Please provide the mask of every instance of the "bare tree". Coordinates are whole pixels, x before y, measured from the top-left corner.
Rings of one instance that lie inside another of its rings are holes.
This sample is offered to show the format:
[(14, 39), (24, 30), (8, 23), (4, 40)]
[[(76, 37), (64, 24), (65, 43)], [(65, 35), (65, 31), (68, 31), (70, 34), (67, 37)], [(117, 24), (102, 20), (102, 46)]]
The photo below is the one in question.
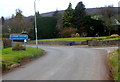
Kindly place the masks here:
[(16, 15), (14, 16), (13, 14), (11, 18), (4, 21), (3, 28), (3, 33), (21, 33), (22, 31), (27, 32), (29, 32), (30, 28), (33, 28), (33, 21), (31, 17), (25, 17), (22, 15), (22, 11), (18, 9), (16, 11)]
[(110, 31), (109, 32), (109, 36), (110, 35), (113, 28), (113, 19), (116, 13), (116, 11), (113, 6), (114, 5), (111, 5), (101, 8), (100, 12), (102, 16), (102, 20), (104, 21), (106, 26), (106, 30)]

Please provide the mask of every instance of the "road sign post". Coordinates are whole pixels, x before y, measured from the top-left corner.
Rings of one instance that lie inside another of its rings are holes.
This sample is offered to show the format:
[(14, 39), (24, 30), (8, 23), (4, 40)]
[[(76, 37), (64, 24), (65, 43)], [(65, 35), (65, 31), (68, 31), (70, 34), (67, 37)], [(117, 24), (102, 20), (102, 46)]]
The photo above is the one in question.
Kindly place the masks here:
[(13, 46), (13, 39), (12, 41), (12, 48)]
[(28, 35), (18, 35), (12, 34), (11, 33), (10, 38), (12, 41), (12, 48), (13, 46), (14, 40), (19, 41), (19, 40), (23, 40), (24, 44), (24, 46), (26, 46), (27, 38), (28, 40)]
[(14, 39), (12, 40), (16, 39), (14, 40), (23, 39), (28, 39), (28, 35), (10, 35), (10, 39)]

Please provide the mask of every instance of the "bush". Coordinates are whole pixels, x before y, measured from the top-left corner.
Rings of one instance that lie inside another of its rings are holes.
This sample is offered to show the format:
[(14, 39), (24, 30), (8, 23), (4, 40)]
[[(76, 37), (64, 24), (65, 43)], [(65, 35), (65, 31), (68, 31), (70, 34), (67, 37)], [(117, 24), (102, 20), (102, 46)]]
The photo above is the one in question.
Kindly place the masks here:
[(78, 33), (74, 33), (76, 34), (71, 34), (71, 37), (80, 37), (80, 34)]
[(120, 36), (117, 34), (112, 34), (112, 35), (108, 37), (112, 38), (116, 38)]
[(71, 34), (71, 37), (75, 37), (75, 34)]
[(81, 34), (77, 33), (76, 32), (75, 37), (80, 37), (80, 35)]
[(77, 29), (69, 27), (67, 28), (63, 28), (60, 33), (61, 36), (65, 38), (70, 37), (71, 37), (71, 35), (75, 33), (77, 30)]
[(17, 51), (22, 50), (26, 50), (26, 48), (19, 43), (16, 43), (14, 47), (13, 46), (12, 50)]
[(7, 38), (3, 38), (2, 41), (3, 39), (3, 48), (7, 48), (12, 46), (12, 41), (11, 40)]

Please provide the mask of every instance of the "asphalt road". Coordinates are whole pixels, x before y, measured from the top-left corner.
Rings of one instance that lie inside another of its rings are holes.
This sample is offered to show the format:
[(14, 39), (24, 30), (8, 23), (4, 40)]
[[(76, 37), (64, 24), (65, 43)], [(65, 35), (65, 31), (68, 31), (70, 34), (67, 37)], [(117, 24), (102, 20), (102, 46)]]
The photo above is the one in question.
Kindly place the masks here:
[(88, 48), (83, 48), (67, 47), (63, 46), (59, 47), (56, 46), (56, 47), (39, 46), (39, 48), (41, 48), (47, 51), (47, 53), (43, 56), (23, 66), (12, 72), (8, 73), (4, 75), (3, 76), (3, 80), (104, 80), (108, 79), (109, 74), (108, 71), (109, 71), (106, 65), (105, 66), (104, 57), (108, 56), (107, 55), (107, 51), (105, 50), (100, 50)]

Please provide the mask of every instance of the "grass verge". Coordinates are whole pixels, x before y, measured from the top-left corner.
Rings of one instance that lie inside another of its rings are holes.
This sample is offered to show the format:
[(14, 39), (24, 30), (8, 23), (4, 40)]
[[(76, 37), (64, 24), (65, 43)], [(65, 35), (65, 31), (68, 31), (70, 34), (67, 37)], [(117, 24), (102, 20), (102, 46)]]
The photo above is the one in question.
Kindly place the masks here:
[(102, 37), (78, 37), (74, 38), (60, 38), (48, 39), (42, 39), (38, 41), (85, 41), (89, 40), (96, 39), (104, 41), (109, 40), (116, 40), (120, 39), (120, 37), (118, 38), (114, 38)]
[(44, 52), (45, 51), (41, 49), (37, 49), (32, 47), (28, 47), (27, 46), (26, 51), (12, 51), (12, 48), (8, 48), (2, 49), (2, 55), (0, 55), (0, 59), (2, 59), (0, 63), (1, 65), (2, 63), (2, 69), (1, 67), (2, 70), (11, 69), (11, 66), (14, 64), (20, 64), (22, 61), (22, 59), (27, 58), (34, 58), (38, 56), (43, 54)]
[(115, 80), (120, 80), (120, 49), (119, 49), (117, 50), (116, 50), (113, 52), (109, 54), (110, 64), (110, 66), (112, 66), (113, 75)]

